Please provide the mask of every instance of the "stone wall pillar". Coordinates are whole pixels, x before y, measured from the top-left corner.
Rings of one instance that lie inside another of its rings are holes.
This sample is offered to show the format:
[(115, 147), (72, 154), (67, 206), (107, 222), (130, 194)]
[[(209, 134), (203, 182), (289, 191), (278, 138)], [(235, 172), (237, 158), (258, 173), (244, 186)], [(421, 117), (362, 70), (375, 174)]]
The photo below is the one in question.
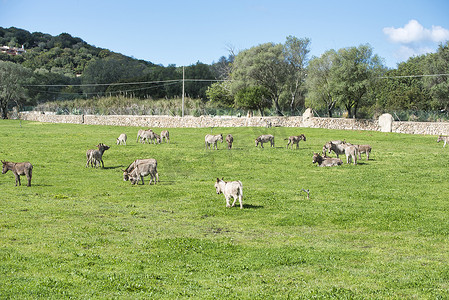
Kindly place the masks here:
[(392, 130), (393, 118), (391, 114), (385, 113), (387, 114), (382, 114), (379, 118), (379, 127), (381, 132), (392, 132)]

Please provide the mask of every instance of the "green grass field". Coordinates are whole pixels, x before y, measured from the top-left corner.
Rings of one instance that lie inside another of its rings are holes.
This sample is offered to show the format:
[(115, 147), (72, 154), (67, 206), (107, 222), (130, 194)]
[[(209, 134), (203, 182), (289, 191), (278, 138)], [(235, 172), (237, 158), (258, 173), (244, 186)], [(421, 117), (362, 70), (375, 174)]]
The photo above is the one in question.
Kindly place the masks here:
[[(449, 148), (436, 143), (436, 137), (360, 131), (346, 131), (300, 128), (239, 128), (169, 129), (172, 143), (159, 145), (137, 144), (135, 140), (138, 128), (126, 127), (56, 124), (3, 120), (0, 124), (0, 159), (11, 161), (29, 161), (34, 165), (32, 187), (27, 187), (25, 176), (20, 187), (16, 187), (12, 172), (0, 176), (0, 299), (73, 298), (173, 299), (180, 298), (209, 299), (308, 299), (312, 298), (379, 299), (447, 299), (449, 295), (449, 196), (448, 192)], [(345, 139), (355, 144), (370, 144), (373, 148), (370, 161), (362, 159), (359, 164), (321, 169), (312, 164), (312, 154), (321, 150), (324, 143), (336, 139)], [(141, 186), (122, 181), (122, 170), (136, 158), (154, 158), (158, 160), (160, 184)], [(224, 196), (215, 194), (214, 183), (217, 177), (243, 181), (244, 209), (226, 208)], [(112, 146), (104, 155), (105, 169), (85, 168), (85, 152), (100, 142)], [(204, 134), (233, 133), (235, 143), (231, 152), (221, 143), (218, 151), (204, 150)], [(254, 138), (267, 132), (275, 135), (276, 147), (255, 148)], [(307, 137), (298, 150), (286, 150), (284, 138), (302, 133)], [(115, 146), (115, 140), (122, 131), (128, 135), (128, 146)], [(310, 189), (310, 200), (301, 189)]]

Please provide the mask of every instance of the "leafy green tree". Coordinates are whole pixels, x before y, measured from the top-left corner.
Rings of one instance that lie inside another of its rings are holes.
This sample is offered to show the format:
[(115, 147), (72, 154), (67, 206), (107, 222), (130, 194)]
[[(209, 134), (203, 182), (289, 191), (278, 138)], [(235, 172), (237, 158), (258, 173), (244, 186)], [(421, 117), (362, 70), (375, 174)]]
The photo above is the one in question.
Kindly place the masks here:
[(287, 62), (285, 58), (284, 46), (282, 44), (266, 43), (241, 52), (237, 55), (234, 61), (232, 74), (233, 84), (233, 94), (237, 93), (240, 89), (252, 86), (260, 86), (266, 89), (275, 105), (276, 113), (283, 116), (279, 101), (281, 95), (286, 88), (286, 82), (288, 77), (287, 66)]
[[(449, 69), (449, 41), (444, 45), (440, 45), (437, 53), (431, 54), (427, 56), (426, 63), (426, 68), (425, 72), (431, 76), (425, 78), (425, 83), (435, 104), (434, 107), (442, 111), (449, 111), (449, 81), (448, 77)], [(433, 76), (437, 74), (444, 74), (446, 75)]]
[(288, 92), (290, 95), (289, 107), (292, 114), (293, 114), (299, 104), (299, 99), (302, 99), (305, 91), (305, 83), (307, 71), (308, 58), (310, 43), (310, 39), (307, 38), (299, 39), (293, 36), (288, 36), (284, 45), (284, 53), (287, 64), (287, 69), (288, 75), (286, 84)]
[(392, 110), (427, 110), (431, 108), (431, 98), (423, 83), (423, 78), (415, 75), (422, 75), (424, 71), (425, 56), (419, 56), (408, 59), (406, 62), (400, 63), (396, 69), (389, 70), (385, 72), (384, 76), (377, 80), (375, 91), (376, 89), (377, 106), (387, 111)]
[(333, 64), (336, 54), (335, 50), (328, 50), (319, 57), (315, 57), (309, 62), (308, 69), (307, 83), (309, 104), (311, 108), (318, 110), (324, 107), (329, 117), (332, 117), (333, 111), (337, 107), (338, 98), (335, 92), (334, 84), (331, 72)]
[(6, 62), (0, 61), (0, 101), (1, 119), (7, 119), (8, 105), (13, 103), (19, 107), (26, 98), (26, 90), (23, 85), (30, 79), (31, 75), (31, 71), (25, 68), (20, 65), (10, 62)]
[(264, 109), (271, 107), (272, 104), (270, 99), (270, 95), (269, 91), (265, 88), (260, 86), (250, 86), (239, 90), (235, 96), (235, 103), (237, 107), (246, 109), (255, 110), (259, 110), (261, 115), (264, 116)]
[(333, 62), (331, 72), (335, 87), (338, 99), (344, 106), (348, 113), (348, 118), (356, 118), (358, 109), (362, 105), (370, 85), (375, 77), (378, 76), (383, 68), (381, 59), (376, 55), (374, 55), (372, 47), (368, 45), (362, 45), (358, 47), (343, 48), (338, 51)]
[(219, 106), (224, 107), (232, 107), (234, 104), (234, 98), (231, 93), (230, 88), (230, 83), (228, 82), (217, 82), (209, 86), (206, 92), (208, 99), (215, 103)]

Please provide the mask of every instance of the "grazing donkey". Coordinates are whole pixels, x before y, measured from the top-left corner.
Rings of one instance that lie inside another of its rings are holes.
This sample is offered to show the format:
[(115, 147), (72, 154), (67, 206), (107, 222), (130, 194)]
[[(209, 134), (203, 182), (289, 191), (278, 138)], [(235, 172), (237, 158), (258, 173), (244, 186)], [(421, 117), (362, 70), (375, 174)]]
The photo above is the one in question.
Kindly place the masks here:
[(156, 133), (153, 134), (153, 139), (151, 140), (155, 143), (154, 144), (158, 143), (156, 144), (161, 144), (161, 139), (160, 135), (159, 135)]
[(147, 142), (149, 143), (154, 142), (155, 138), (155, 133), (150, 129), (146, 130), (141, 133), (141, 143), (145, 143)]
[(123, 133), (117, 138), (116, 143), (118, 145), (126, 145), (127, 135), (124, 133)]
[(233, 141), (233, 136), (230, 134), (229, 133), (226, 137), (226, 141), (228, 145), (228, 146), (229, 151), (232, 147)]
[(163, 142), (165, 138), (165, 142), (166, 142), (170, 143), (169, 132), (170, 131), (164, 130), (161, 132), (161, 138)]
[(151, 135), (152, 134), (147, 132), (153, 132), (152, 129), (146, 129), (148, 130), (143, 129), (139, 129), (137, 134), (137, 138), (136, 142), (139, 142), (144, 143), (145, 141), (144, 137), (146, 137), (148, 141), (148, 139)]
[(255, 146), (257, 147), (260, 142), (261, 148), (265, 148), (263, 146), (263, 143), (269, 142), (271, 143), (271, 147), (274, 147), (274, 136), (272, 135), (261, 135), (255, 139)]
[(134, 169), (129, 174), (129, 179), (133, 185), (138, 184), (139, 179), (141, 179), (142, 183), (143, 186), (144, 184), (144, 176), (150, 175), (150, 179), (149, 184), (149, 186), (154, 179), (154, 185), (155, 183), (160, 181), (159, 180), (157, 169), (157, 162), (154, 158), (152, 160), (145, 163), (141, 161), (140, 163), (136, 164)]
[(327, 149), (330, 154), (332, 150), (336, 153), (337, 157), (338, 158), (340, 154), (345, 154), (347, 163), (349, 164), (351, 159), (352, 159), (353, 164), (356, 165), (357, 163), (358, 150), (357, 149), (354, 145), (347, 143), (344, 142), (340, 144), (335, 144), (331, 141), (324, 145), (323, 149)]
[[(205, 137), (205, 146), (207, 151), (208, 147), (210, 150), (214, 149), (218, 150), (217, 143), (219, 140), (222, 144), (223, 142), (223, 138), (222, 134), (217, 135), (213, 135), (207, 134)], [(210, 145), (212, 145), (212, 149), (211, 147)]]
[(122, 170), (124, 172), (123, 175), (123, 179), (124, 181), (128, 181), (130, 178), (130, 174), (138, 165), (143, 164), (154, 164), (156, 168), (157, 167), (157, 163), (156, 159), (151, 158), (149, 159), (138, 159), (132, 162), (126, 169)]
[(437, 140), (437, 144), (438, 143), (441, 141), (445, 142), (444, 143), (443, 146), (444, 148), (449, 141), (449, 136), (446, 136), (440, 135)]
[(145, 131), (144, 129), (139, 129), (137, 134), (137, 138), (136, 143), (139, 142), (141, 142), (142, 138), (142, 136)]
[(17, 185), (21, 186), (20, 175), (25, 175), (28, 181), (27, 187), (31, 187), (32, 171), (33, 167), (31, 163), (27, 162), (21, 162), (19, 163), (3, 161), (2, 159), (3, 168), (2, 169), (2, 174), (8, 173), (6, 172), (10, 170), (14, 173), (16, 184)]
[(329, 167), (342, 165), (342, 160), (338, 158), (324, 157), (323, 157), (318, 153), (314, 153), (313, 158), (313, 163), (318, 163), (318, 166), (321, 167)]
[(104, 163), (102, 157), (105, 151), (109, 149), (110, 149), (110, 147), (101, 143), (96, 146), (97, 148), (98, 146), (98, 150), (91, 149), (87, 150), (86, 155), (87, 160), (86, 165), (87, 168), (90, 162), (91, 167), (95, 166), (96, 168), (97, 166), (97, 162), (102, 165), (102, 168), (104, 168)]
[(217, 178), (217, 180), (215, 184), (216, 193), (218, 194), (223, 193), (225, 197), (226, 201), (226, 207), (231, 207), (230, 203), (229, 202), (230, 197), (232, 196), (234, 200), (232, 204), (232, 207), (234, 207), (236, 202), (237, 198), (239, 199), (240, 207), (241, 210), (243, 207), (242, 199), (243, 195), (243, 189), (242, 182), (240, 181), (235, 181), (227, 182), (222, 179)]
[(302, 134), (298, 136), (290, 136), (290, 137), (283, 140), (287, 140), (288, 139), (287, 149), (288, 149), (290, 144), (291, 144), (291, 149), (293, 149), (293, 145), (296, 144), (296, 149), (300, 148), (299, 147), (299, 142), (302, 140), (306, 141), (306, 138), (304, 134)]

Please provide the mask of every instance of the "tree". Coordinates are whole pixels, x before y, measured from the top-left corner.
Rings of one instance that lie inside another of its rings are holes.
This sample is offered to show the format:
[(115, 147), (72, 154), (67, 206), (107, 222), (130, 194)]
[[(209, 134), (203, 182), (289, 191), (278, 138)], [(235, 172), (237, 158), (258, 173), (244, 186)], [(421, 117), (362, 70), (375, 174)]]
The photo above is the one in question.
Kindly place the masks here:
[(219, 105), (217, 106), (228, 107), (232, 107), (234, 103), (234, 98), (231, 94), (229, 85), (231, 84), (228, 82), (217, 82), (209, 86), (206, 92), (207, 97), (213, 102), (217, 103)]
[(307, 73), (306, 69), (308, 62), (308, 55), (310, 51), (309, 47), (310, 45), (310, 39), (306, 38), (302, 39), (299, 39), (293, 36), (288, 36), (285, 43), (284, 48), (284, 52), (285, 58), (287, 62), (287, 89), (290, 95), (291, 99), (289, 104), (291, 113), (293, 114), (298, 104), (298, 98), (302, 96), (305, 90), (304, 85)]
[[(185, 68), (185, 75), (186, 79), (198, 79), (196, 80), (186, 80), (185, 85), (185, 90), (186, 94), (193, 98), (199, 98), (203, 99), (206, 98), (206, 91), (209, 86), (214, 79), (210, 66), (200, 62), (197, 62), (196, 64), (189, 66)], [(212, 81), (200, 81), (203, 80), (208, 80), (208, 79)]]
[(447, 73), (449, 69), (449, 41), (444, 45), (440, 45), (437, 53), (431, 54), (427, 57), (426, 64), (426, 73), (430, 75), (441, 74), (446, 74), (444, 75), (434, 76), (430, 76), (425, 79), (426, 85), (429, 90), (432, 97), (438, 109), (442, 111), (449, 111), (449, 82)]
[(252, 86), (260, 86), (265, 88), (269, 94), (275, 105), (277, 115), (283, 115), (281, 109), (279, 102), (280, 96), (285, 89), (288, 75), (287, 68), (287, 64), (285, 57), (284, 47), (282, 44), (266, 43), (241, 52), (236, 56), (233, 65), (232, 75), (233, 83), (233, 94), (237, 93), (240, 89)]
[(8, 105), (14, 103), (19, 107), (24, 99), (26, 99), (26, 90), (23, 85), (31, 76), (31, 71), (25, 68), (20, 65), (10, 62), (6, 62), (0, 61), (0, 99), (1, 119), (7, 119)]
[(424, 74), (425, 56), (419, 56), (410, 58), (405, 62), (400, 63), (396, 69), (387, 70), (384, 76), (376, 82), (375, 90), (377, 102), (377, 105), (384, 110), (426, 110), (431, 108), (431, 98), (428, 91), (425, 88), (422, 77), (415, 76)]
[(332, 79), (335, 83), (335, 88), (338, 99), (345, 107), (348, 113), (348, 118), (356, 118), (358, 108), (362, 105), (363, 98), (366, 94), (371, 83), (371, 81), (383, 68), (381, 60), (377, 55), (373, 55), (372, 47), (368, 45), (362, 45), (358, 47), (343, 48), (338, 51), (333, 62), (331, 72)]
[(253, 110), (255, 109), (259, 110), (262, 117), (264, 114), (264, 109), (272, 106), (271, 101), (269, 97), (269, 92), (264, 87), (258, 86), (251, 86), (242, 89), (236, 94), (235, 99), (236, 106), (241, 108)]
[(311, 60), (308, 67), (308, 74), (307, 79), (308, 97), (311, 102), (310, 106), (313, 108), (318, 109), (324, 106), (329, 117), (332, 117), (332, 113), (336, 106), (338, 98), (335, 92), (331, 75), (331, 71), (334, 59), (336, 55), (335, 50), (328, 50), (318, 58), (316, 57)]

